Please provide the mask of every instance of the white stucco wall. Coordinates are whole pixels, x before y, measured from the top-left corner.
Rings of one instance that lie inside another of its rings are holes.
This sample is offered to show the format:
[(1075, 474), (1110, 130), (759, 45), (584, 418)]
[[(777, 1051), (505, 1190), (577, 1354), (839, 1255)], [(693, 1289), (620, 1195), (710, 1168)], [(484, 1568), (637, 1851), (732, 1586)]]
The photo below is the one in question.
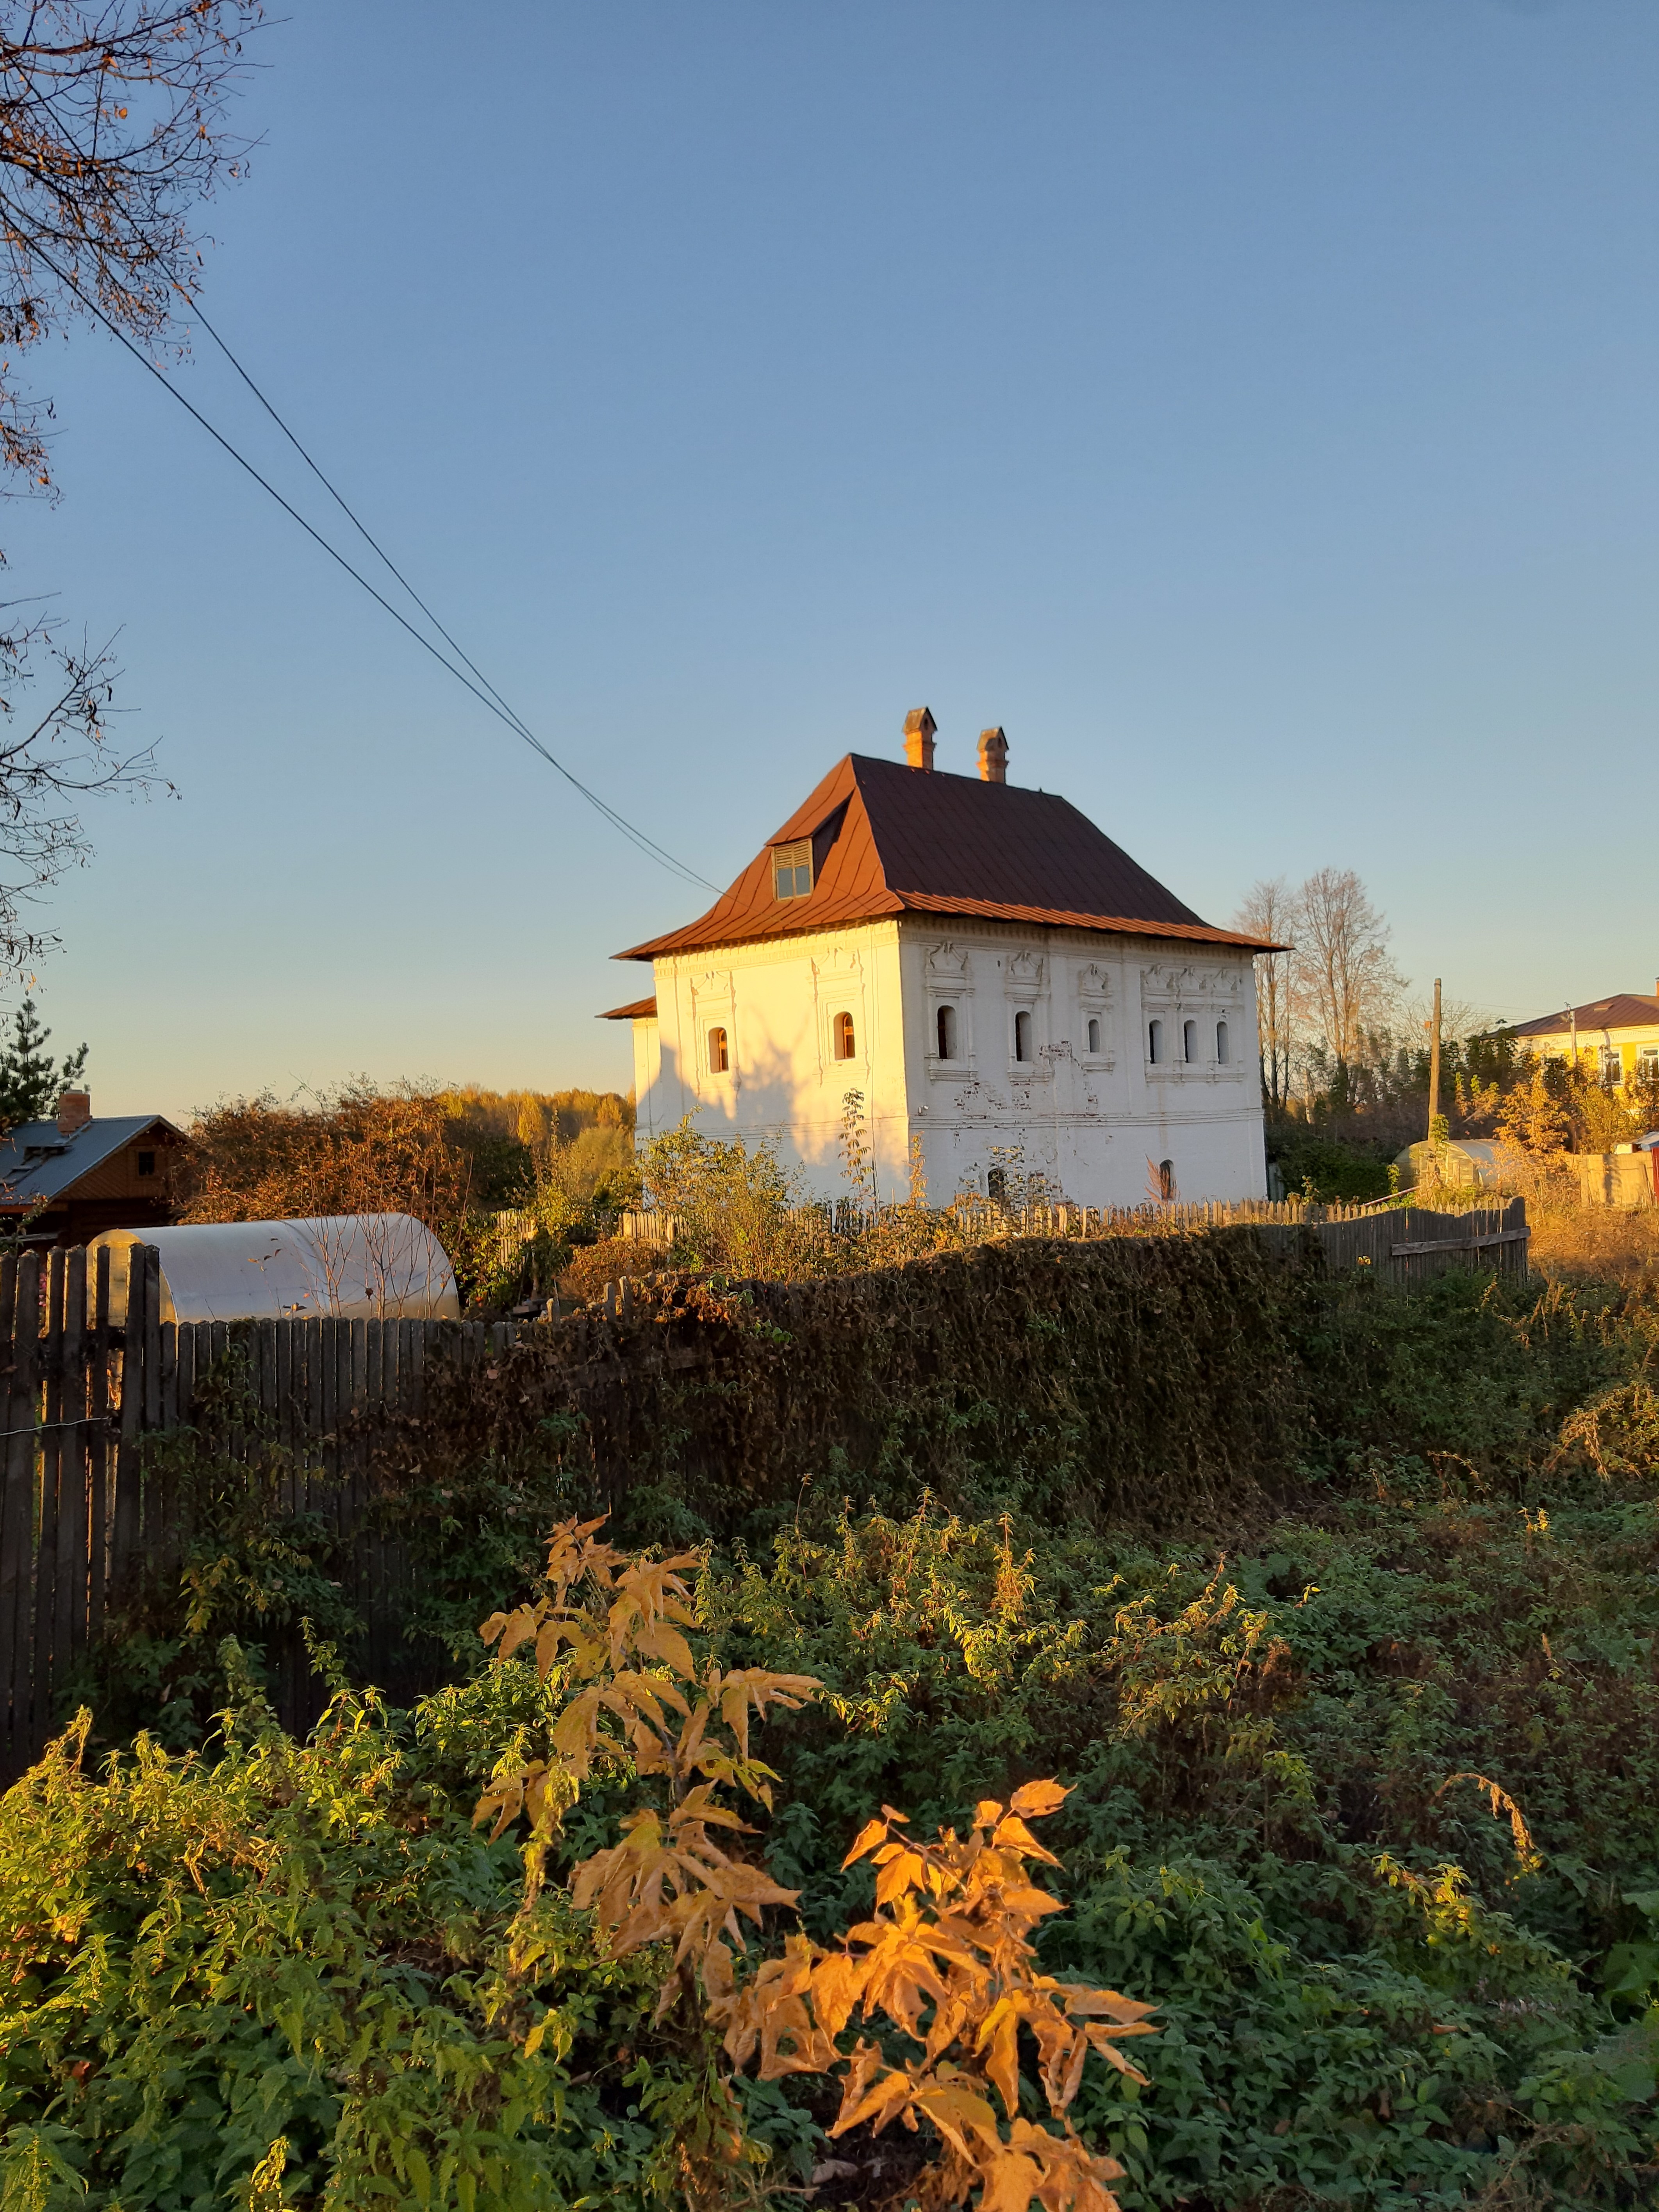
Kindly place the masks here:
[[(820, 1196), (844, 1195), (838, 1146), (845, 1093), (862, 1091), (884, 1197), (905, 1194), (911, 1135), (921, 1137), (931, 1200), (944, 1204), (963, 1188), (983, 1191), (989, 1167), (1042, 1173), (1075, 1203), (1134, 1205), (1146, 1200), (1160, 1162), (1170, 1160), (1182, 1200), (1258, 1198), (1266, 1193), (1252, 963), (1244, 951), (1142, 938), (904, 916), (828, 933), (657, 961), (658, 1019), (634, 1024), (641, 1140), (690, 1117), (706, 1133), (772, 1139)], [(956, 1057), (939, 1058), (937, 1016), (945, 1004), (956, 1010)], [(835, 1017), (851, 1013), (856, 1048), (851, 1061), (834, 1057)], [(726, 1029), (730, 1066), (723, 1075), (708, 1068), (708, 1035)], [(1031, 1059), (1015, 1058), (1015, 1018), (1030, 1015)], [(1154, 1065), (1147, 1047), (1152, 1021), (1162, 1022), (1166, 1058)], [(1225, 1023), (1228, 1058), (1218, 1059), (1217, 1024)], [(1180, 1056), (1189, 1022), (1194, 1055)]]

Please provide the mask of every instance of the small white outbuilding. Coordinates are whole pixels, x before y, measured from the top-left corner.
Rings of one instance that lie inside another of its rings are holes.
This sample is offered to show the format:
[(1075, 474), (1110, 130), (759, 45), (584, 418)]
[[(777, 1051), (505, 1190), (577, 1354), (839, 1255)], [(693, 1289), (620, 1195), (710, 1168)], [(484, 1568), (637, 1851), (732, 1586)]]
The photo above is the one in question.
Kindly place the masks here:
[(135, 1244), (154, 1245), (161, 1255), (161, 1321), (180, 1322), (302, 1318), (459, 1318), (459, 1303), (453, 1267), (438, 1240), (423, 1224), (403, 1213), (386, 1213), (259, 1222), (222, 1223), (108, 1231), (88, 1245), (89, 1275), (100, 1249), (123, 1256), (111, 1267), (112, 1321), (125, 1319), (125, 1253)]

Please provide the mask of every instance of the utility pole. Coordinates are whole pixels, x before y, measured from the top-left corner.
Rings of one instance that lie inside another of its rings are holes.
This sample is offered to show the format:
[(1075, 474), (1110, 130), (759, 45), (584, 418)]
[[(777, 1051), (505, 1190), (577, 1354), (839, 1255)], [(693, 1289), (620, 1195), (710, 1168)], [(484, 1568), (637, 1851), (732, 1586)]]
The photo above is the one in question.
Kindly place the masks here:
[(1442, 981), (1437, 977), (1434, 982), (1431, 1034), (1427, 1138), (1431, 1144), (1436, 1135), (1436, 1124), (1439, 1118), (1442, 1001)]

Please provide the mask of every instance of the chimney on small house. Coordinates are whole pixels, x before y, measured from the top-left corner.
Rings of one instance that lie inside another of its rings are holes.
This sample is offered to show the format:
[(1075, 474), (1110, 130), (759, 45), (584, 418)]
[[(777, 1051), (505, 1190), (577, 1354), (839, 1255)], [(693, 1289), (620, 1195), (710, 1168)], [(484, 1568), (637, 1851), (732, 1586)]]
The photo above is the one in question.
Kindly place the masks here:
[(1005, 733), (1000, 726), (982, 731), (978, 744), (979, 774), (981, 781), (1000, 784), (1006, 782), (1008, 747)]
[(92, 1115), (89, 1091), (72, 1090), (61, 1093), (57, 1107), (56, 1123), (61, 1137), (69, 1138), (90, 1121)]
[(928, 708), (924, 707), (909, 713), (906, 719), (904, 733), (907, 761), (911, 769), (923, 772), (933, 772), (934, 762), (934, 742), (937, 726)]

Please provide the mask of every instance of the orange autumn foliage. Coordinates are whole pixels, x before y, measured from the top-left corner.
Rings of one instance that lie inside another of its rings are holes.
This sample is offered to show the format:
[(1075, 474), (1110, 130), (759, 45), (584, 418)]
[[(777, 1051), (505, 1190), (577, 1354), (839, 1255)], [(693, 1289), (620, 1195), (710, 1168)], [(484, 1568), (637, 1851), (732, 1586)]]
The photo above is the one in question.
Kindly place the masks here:
[[(859, 1835), (844, 1864), (875, 1852), (876, 1915), (850, 1929), (841, 1947), (824, 1948), (798, 1935), (739, 1992), (726, 1993), (711, 2009), (727, 2022), (725, 2049), (739, 2069), (759, 2052), (761, 2079), (847, 2067), (834, 2136), (866, 2123), (876, 2134), (896, 2119), (913, 2130), (926, 2118), (945, 2141), (946, 2158), (915, 2185), (924, 2211), (962, 2204), (980, 2188), (979, 2212), (1024, 2212), (1034, 2200), (1050, 2212), (1115, 2212), (1116, 2160), (1088, 2151), (1066, 2118), (1091, 2050), (1139, 2082), (1146, 2080), (1116, 2047), (1121, 2039), (1157, 2032), (1146, 2022), (1152, 2008), (1107, 1990), (1068, 1984), (1038, 1972), (1030, 1931), (1063, 1905), (1035, 1881), (1028, 1862), (1058, 1864), (1025, 1823), (1056, 1811), (1068, 1792), (1051, 1780), (1020, 1788), (1007, 1803), (983, 1801), (965, 1839), (947, 1829), (931, 1844), (898, 1833), (905, 1817), (889, 1807)], [(896, 2067), (864, 2036), (844, 2059), (835, 2040), (855, 2016), (868, 2025), (883, 2019), (921, 2047), (920, 2056)], [(1020, 2032), (1037, 2042), (1042, 2092), (1061, 2136), (1020, 2117)], [(1005, 2137), (994, 2098), (1011, 2124)]]
[[(775, 1705), (795, 1710), (823, 1687), (814, 1678), (697, 1663), (684, 1632), (699, 1626), (687, 1554), (649, 1562), (596, 1540), (599, 1521), (562, 1523), (550, 1540), (545, 1594), (483, 1625), (498, 1664), (529, 1644), (542, 1680), (566, 1663), (573, 1694), (550, 1730), (548, 1759), (514, 1760), (494, 1776), (474, 1814), (498, 1836), (520, 1814), (530, 1819), (526, 1899), (533, 1901), (553, 1833), (599, 1758), (664, 1783), (666, 1808), (641, 1808), (625, 1819), (622, 1840), (574, 1869), (571, 1901), (593, 1913), (614, 1957), (672, 1943), (658, 1996), (658, 2019), (680, 2001), (722, 2034), (725, 2055), (738, 2072), (757, 2057), (763, 2081), (797, 2073), (840, 2075), (842, 2106), (830, 2135), (927, 2122), (943, 2141), (945, 2157), (911, 2185), (924, 2212), (943, 2212), (980, 2191), (977, 2212), (1117, 2212), (1117, 2161), (1087, 2149), (1068, 2119), (1091, 2051), (1143, 2083), (1118, 2044), (1152, 2033), (1147, 2004), (1038, 1972), (1033, 1929), (1063, 1905), (1039, 1883), (1033, 1866), (1059, 1864), (1026, 1824), (1057, 1811), (1068, 1792), (1053, 1780), (1027, 1784), (1007, 1802), (981, 1802), (969, 1834), (918, 1842), (890, 1806), (861, 1832), (843, 1864), (874, 1855), (875, 1913), (827, 1948), (799, 1934), (740, 1983), (744, 1919), (760, 1928), (767, 1906), (793, 1905), (798, 1896), (714, 1838), (753, 1832), (718, 1793), (732, 1788), (769, 1807), (775, 1772), (751, 1753), (750, 1728)], [(1036, 2040), (1041, 2090), (1059, 2135), (1020, 2114), (1020, 2034)], [(863, 2033), (848, 2054), (836, 2040), (854, 2022), (900, 2031), (920, 2051), (896, 2066)], [(707, 2136), (735, 2143), (735, 2107), (728, 2103)]]
[(762, 1867), (727, 1854), (709, 1832), (753, 1832), (714, 1792), (732, 1785), (769, 1808), (775, 1771), (750, 1753), (750, 1723), (776, 1705), (795, 1710), (822, 1686), (814, 1678), (696, 1663), (683, 1630), (697, 1625), (692, 1590), (681, 1572), (700, 1565), (694, 1553), (655, 1562), (631, 1557), (594, 1538), (604, 1518), (560, 1525), (550, 1542), (544, 1595), (508, 1613), (496, 1613), (480, 1630), (500, 1662), (529, 1643), (542, 1680), (567, 1658), (574, 1693), (550, 1731), (550, 1759), (515, 1762), (495, 1774), (475, 1812), (475, 1822), (491, 1818), (495, 1837), (522, 1812), (532, 1822), (531, 1889), (538, 1887), (548, 1842), (599, 1758), (666, 1783), (667, 1811), (643, 1808), (624, 1820), (623, 1841), (576, 1868), (572, 1901), (594, 1911), (618, 1956), (666, 1939), (676, 1947), (659, 1996), (659, 2017), (683, 1995), (730, 1988), (742, 1917), (760, 1926), (766, 1905), (793, 1905), (798, 1893), (775, 1884)]

